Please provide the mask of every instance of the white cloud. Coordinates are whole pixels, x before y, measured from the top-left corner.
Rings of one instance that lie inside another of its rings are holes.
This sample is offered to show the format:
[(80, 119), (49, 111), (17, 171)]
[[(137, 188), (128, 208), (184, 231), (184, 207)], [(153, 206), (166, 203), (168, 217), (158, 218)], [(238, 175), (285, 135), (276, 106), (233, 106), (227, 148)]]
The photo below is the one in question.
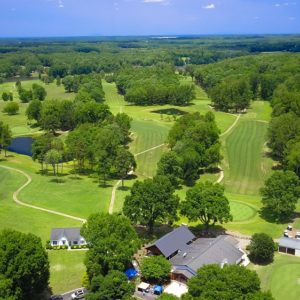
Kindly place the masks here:
[(215, 4), (213, 3), (206, 5), (201, 8), (205, 9), (215, 9)]
[(60, 8), (64, 8), (64, 5), (63, 0), (58, 0), (58, 7)]

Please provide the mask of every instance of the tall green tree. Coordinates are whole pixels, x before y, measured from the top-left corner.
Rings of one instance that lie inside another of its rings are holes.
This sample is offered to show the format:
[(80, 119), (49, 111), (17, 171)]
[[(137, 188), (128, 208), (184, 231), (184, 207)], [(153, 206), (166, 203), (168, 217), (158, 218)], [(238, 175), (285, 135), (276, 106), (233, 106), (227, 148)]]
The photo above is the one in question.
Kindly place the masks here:
[(191, 221), (196, 221), (200, 220), (204, 225), (207, 232), (210, 224), (214, 225), (217, 222), (221, 223), (225, 223), (232, 220), (232, 217), (230, 213), (230, 207), (229, 202), (224, 193), (224, 187), (219, 184), (214, 184), (210, 182), (206, 182), (204, 183), (200, 183), (194, 187), (188, 190), (185, 201), (182, 202), (181, 207), (181, 214), (187, 217)]
[(1, 121), (0, 122), (0, 152), (1, 154), (1, 149), (3, 149), (5, 153), (5, 157), (6, 156), (6, 152), (8, 147), (11, 143), (12, 139), (12, 133), (10, 129), (9, 125), (5, 124)]
[(284, 221), (290, 218), (295, 210), (297, 202), (300, 197), (300, 180), (294, 172), (290, 171), (275, 171), (265, 182), (264, 187), (260, 190), (262, 197), (262, 203), (264, 207), (273, 217), (277, 221)]
[(47, 93), (44, 87), (38, 84), (34, 83), (32, 86), (32, 98), (35, 99), (42, 101), (46, 98), (47, 94)]
[(141, 271), (143, 278), (147, 281), (164, 283), (163, 282), (169, 279), (170, 274), (172, 266), (169, 260), (162, 256), (152, 256), (150, 257), (144, 257), (144, 258), (141, 263)]
[(93, 278), (91, 283), (91, 287), (86, 297), (87, 300), (113, 300), (117, 299), (122, 300), (130, 299), (134, 292), (135, 288), (134, 283), (129, 281), (124, 273), (116, 270), (113, 270), (108, 273), (108, 275), (104, 277), (100, 275)]
[(61, 128), (61, 115), (60, 102), (57, 100), (48, 100), (44, 102), (42, 107), (40, 120), (40, 124), (43, 129), (47, 131), (51, 131), (55, 135), (55, 131)]
[(54, 137), (52, 134), (48, 133), (34, 138), (32, 146), (32, 158), (35, 162), (37, 160), (41, 165), (41, 169), (43, 172), (44, 168), (44, 164), (46, 159), (46, 154), (51, 148), (51, 144)]
[(266, 299), (273, 300), (272, 296), (268, 293), (261, 292), (260, 287), (260, 281), (256, 272), (249, 270), (242, 266), (234, 265), (226, 265), (222, 268), (218, 265), (207, 265), (197, 270), (197, 275), (188, 281), (188, 286), (189, 290), (187, 294), (183, 296), (183, 300), (209, 300), (220, 299), (224, 300), (247, 299)]
[(133, 154), (123, 147), (119, 147), (117, 151), (116, 156), (114, 163), (115, 170), (118, 176), (121, 178), (122, 182), (122, 186), (124, 186), (124, 180), (130, 171), (134, 171), (135, 170), (137, 165), (134, 157)]
[(53, 169), (53, 172), (54, 176), (57, 176), (58, 172), (58, 164), (61, 162), (62, 158), (62, 154), (58, 151), (54, 149), (52, 149), (48, 151), (45, 156), (45, 162), (51, 165)]
[[(49, 267), (48, 256), (43, 246), (40, 238), (32, 234), (26, 234), (11, 230), (3, 230), (0, 234), (1, 243), (0, 246), (0, 286), (5, 285), (6, 292), (5, 293), (19, 300), (33, 299), (34, 300), (41, 299), (39, 294), (43, 292), (48, 287), (49, 275)], [(1, 287), (0, 292), (0, 296), (3, 292)], [(3, 298), (7, 300), (11, 298)]]
[(87, 268), (87, 272), (90, 280), (95, 276), (102, 275), (107, 275), (112, 270), (116, 270), (123, 271), (130, 262), (134, 253), (136, 252), (140, 244), (137, 234), (127, 218), (125, 216), (118, 214), (94, 214), (89, 217), (87, 223), (84, 224), (81, 230), (82, 236), (93, 246), (88, 250), (85, 262)]
[(26, 115), (29, 120), (34, 120), (38, 123), (41, 117), (42, 104), (40, 100), (31, 100), (26, 110)]
[(174, 188), (168, 178), (164, 176), (156, 176), (152, 179), (147, 179), (142, 182), (140, 181), (135, 182), (131, 190), (131, 195), (126, 196), (123, 209), (123, 213), (135, 224), (140, 223), (148, 226), (149, 233), (153, 232), (154, 225), (156, 221), (163, 222), (174, 221), (178, 219), (177, 215), (177, 211), (179, 203), (179, 199), (177, 195), (174, 194)]

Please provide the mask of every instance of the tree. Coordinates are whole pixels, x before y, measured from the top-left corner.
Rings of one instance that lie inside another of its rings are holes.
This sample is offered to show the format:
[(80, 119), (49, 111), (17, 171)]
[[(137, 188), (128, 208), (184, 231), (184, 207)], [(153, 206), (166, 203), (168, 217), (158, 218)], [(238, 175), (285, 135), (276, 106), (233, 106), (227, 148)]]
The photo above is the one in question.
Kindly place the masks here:
[(26, 110), (26, 114), (29, 120), (36, 120), (34, 121), (39, 122), (41, 116), (42, 104), (40, 100), (31, 100)]
[(285, 155), (285, 159), (284, 163), (287, 169), (294, 171), (300, 178), (300, 141), (295, 141), (293, 140), (288, 146)]
[[(256, 272), (249, 270), (242, 266), (234, 265), (226, 265), (222, 268), (218, 265), (207, 265), (197, 270), (197, 275), (188, 281), (188, 287), (189, 289), (188, 294), (183, 296), (183, 299), (211, 300), (220, 299), (224, 300), (247, 299), (254, 299), (260, 291), (260, 281)], [(273, 298), (264, 298), (268, 300)]]
[(297, 202), (300, 196), (300, 180), (294, 172), (290, 171), (275, 171), (265, 182), (264, 187), (260, 190), (262, 197), (262, 202), (266, 210), (278, 221), (284, 221), (290, 218), (296, 207)]
[(47, 93), (44, 87), (35, 83), (32, 86), (32, 95), (33, 99), (36, 99), (42, 101), (46, 98)]
[(210, 182), (206, 182), (204, 183), (200, 183), (194, 187), (188, 190), (185, 201), (182, 202), (181, 207), (181, 214), (187, 217), (191, 221), (196, 221), (200, 220), (204, 225), (207, 232), (210, 224), (214, 225), (217, 221), (222, 224), (232, 220), (232, 217), (230, 213), (230, 208), (228, 199), (224, 196), (224, 187), (219, 184), (214, 184)]
[(274, 257), (275, 245), (274, 241), (271, 237), (264, 233), (257, 233), (252, 236), (251, 241), (249, 247), (250, 254), (249, 257), (253, 262), (258, 263), (263, 263), (263, 264), (272, 262)]
[(12, 139), (12, 133), (9, 127), (9, 125), (5, 125), (1, 120), (0, 122), (0, 153), (2, 148), (3, 150), (4, 148), (5, 155), (6, 157), (6, 152), (8, 147), (11, 143)]
[(167, 176), (172, 184), (175, 188), (178, 187), (178, 186), (180, 182), (180, 178), (182, 178), (182, 174), (183, 172), (178, 155), (173, 151), (169, 151), (171, 152), (164, 153), (158, 163), (157, 171), (157, 175), (162, 175)]
[(130, 171), (134, 171), (136, 167), (136, 162), (134, 157), (132, 153), (131, 153), (123, 147), (119, 147), (114, 163), (114, 165), (116, 172), (121, 179), (122, 181), (122, 186), (124, 186), (124, 180)]
[(36, 159), (41, 165), (41, 169), (43, 172), (43, 166), (46, 158), (46, 154), (51, 148), (51, 144), (54, 137), (53, 135), (48, 133), (37, 137), (35, 138), (34, 139), (32, 146), (32, 158), (35, 162)]
[(46, 163), (52, 165), (53, 171), (54, 176), (57, 176), (57, 166), (60, 161), (61, 161), (62, 157), (61, 153), (53, 148), (46, 153), (45, 158)]
[(172, 265), (171, 264), (165, 257), (161, 256), (152, 256), (150, 257), (144, 257), (141, 263), (141, 271), (143, 278), (152, 282), (159, 282), (161, 283), (165, 281), (169, 278), (171, 270)]
[(9, 93), (5, 92), (4, 93), (3, 91), (2, 96), (3, 101), (7, 101), (11, 99), (10, 98)]
[(10, 102), (6, 104), (3, 110), (3, 112), (8, 114), (9, 115), (15, 115), (17, 114), (19, 110), (19, 106), (18, 103), (14, 102)]
[(44, 102), (42, 107), (40, 121), (41, 126), (44, 130), (51, 131), (55, 135), (55, 131), (61, 128), (61, 115), (60, 102), (57, 100), (49, 100)]
[(135, 288), (134, 283), (129, 281), (124, 273), (116, 270), (113, 270), (108, 273), (108, 275), (104, 277), (100, 275), (101, 276), (96, 276), (92, 279), (91, 284), (90, 292), (87, 294), (86, 299), (89, 300), (101, 300), (130, 299), (134, 292)]
[(300, 135), (300, 118), (293, 113), (286, 113), (272, 119), (269, 126), (268, 133), (268, 140), (269, 138), (268, 146), (271, 148), (273, 156), (277, 159), (282, 162), (284, 159), (284, 155), (288, 145), (290, 141), (291, 141)]
[(27, 103), (32, 100), (33, 96), (32, 95), (32, 91), (30, 90), (26, 90), (21, 87), (22, 88), (18, 89), (19, 97), (21, 101), (21, 102), (26, 103)]
[(149, 233), (153, 232), (154, 225), (156, 221), (164, 222), (177, 220), (177, 211), (179, 203), (179, 197), (174, 194), (174, 188), (168, 178), (164, 176), (156, 176), (152, 179), (147, 179), (142, 182), (140, 181), (135, 182), (131, 190), (131, 195), (126, 196), (123, 209), (123, 213), (135, 224), (140, 223), (148, 226)]
[(82, 236), (93, 246), (88, 250), (85, 262), (87, 268), (87, 272), (90, 280), (95, 276), (102, 275), (107, 275), (112, 270), (116, 270), (123, 271), (130, 262), (134, 253), (136, 252), (139, 247), (140, 243), (136, 232), (130, 223), (129, 219), (122, 215), (116, 214), (111, 215), (98, 213), (99, 214), (94, 214), (89, 217), (87, 223), (84, 224), (81, 230)]
[[(48, 287), (49, 273), (49, 267), (48, 256), (43, 246), (40, 238), (32, 234), (26, 234), (11, 230), (3, 230), (0, 234), (1, 243), (0, 246), (0, 287), (5, 285), (6, 289), (6, 293), (15, 297), (10, 299), (18, 299), (22, 300), (29, 299), (39, 299), (38, 295)], [(0, 288), (0, 295), (3, 293), (2, 287)], [(11, 298), (3, 298), (7, 300)]]

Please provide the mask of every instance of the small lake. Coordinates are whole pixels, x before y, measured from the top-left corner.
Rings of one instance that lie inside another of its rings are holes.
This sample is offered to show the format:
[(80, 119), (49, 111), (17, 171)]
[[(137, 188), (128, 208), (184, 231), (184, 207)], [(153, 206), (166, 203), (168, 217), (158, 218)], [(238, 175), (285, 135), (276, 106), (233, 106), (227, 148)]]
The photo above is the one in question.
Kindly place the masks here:
[(8, 150), (16, 153), (25, 155), (30, 156), (32, 156), (32, 148), (33, 138), (31, 137), (17, 137), (13, 139), (12, 142), (8, 148)]

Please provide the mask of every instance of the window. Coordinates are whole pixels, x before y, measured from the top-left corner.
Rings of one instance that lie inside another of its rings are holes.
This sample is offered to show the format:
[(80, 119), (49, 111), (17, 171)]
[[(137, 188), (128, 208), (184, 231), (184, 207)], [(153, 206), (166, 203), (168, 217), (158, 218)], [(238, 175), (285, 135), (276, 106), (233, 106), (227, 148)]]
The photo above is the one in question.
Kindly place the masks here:
[(65, 245), (66, 244), (66, 240), (62, 240), (62, 244)]
[(73, 245), (78, 245), (78, 241), (73, 241)]
[(52, 241), (53, 246), (54, 245), (57, 245), (57, 241)]
[(85, 244), (85, 240), (83, 239), (81, 239), (81, 244)]

